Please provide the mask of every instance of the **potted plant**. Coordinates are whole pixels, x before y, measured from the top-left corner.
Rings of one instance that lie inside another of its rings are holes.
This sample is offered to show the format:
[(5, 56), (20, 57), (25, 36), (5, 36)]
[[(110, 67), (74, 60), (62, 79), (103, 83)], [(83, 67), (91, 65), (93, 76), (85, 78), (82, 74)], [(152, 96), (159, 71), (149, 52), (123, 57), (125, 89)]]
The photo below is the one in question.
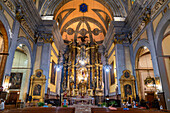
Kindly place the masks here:
[(103, 107), (107, 107), (107, 103), (105, 102), (104, 102), (100, 105)]

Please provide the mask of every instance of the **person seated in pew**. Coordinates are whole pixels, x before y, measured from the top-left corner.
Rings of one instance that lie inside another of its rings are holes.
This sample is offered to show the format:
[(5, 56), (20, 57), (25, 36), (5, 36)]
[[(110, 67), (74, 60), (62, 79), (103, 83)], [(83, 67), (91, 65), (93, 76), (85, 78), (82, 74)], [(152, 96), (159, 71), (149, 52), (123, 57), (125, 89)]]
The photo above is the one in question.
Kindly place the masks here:
[(0, 111), (3, 111), (5, 108), (5, 101), (2, 99), (0, 99)]

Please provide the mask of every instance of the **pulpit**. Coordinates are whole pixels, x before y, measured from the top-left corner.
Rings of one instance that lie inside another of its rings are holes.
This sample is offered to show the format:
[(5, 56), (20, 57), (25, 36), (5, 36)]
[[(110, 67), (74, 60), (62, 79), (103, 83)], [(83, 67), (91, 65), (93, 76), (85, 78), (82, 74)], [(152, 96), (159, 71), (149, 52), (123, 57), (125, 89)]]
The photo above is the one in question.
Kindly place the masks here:
[(44, 74), (43, 76), (43, 70), (39, 69), (35, 71), (35, 74), (31, 76), (30, 89), (29, 96), (32, 97), (31, 100), (32, 103), (34, 101), (39, 102), (43, 102), (44, 101), (45, 93), (45, 87), (46, 79)]

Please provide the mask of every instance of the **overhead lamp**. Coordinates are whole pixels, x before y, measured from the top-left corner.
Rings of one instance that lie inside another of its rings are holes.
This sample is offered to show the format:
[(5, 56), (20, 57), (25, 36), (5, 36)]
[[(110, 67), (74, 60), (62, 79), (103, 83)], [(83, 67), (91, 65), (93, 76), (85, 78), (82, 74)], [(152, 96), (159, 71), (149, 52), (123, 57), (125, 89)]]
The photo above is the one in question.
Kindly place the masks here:
[(56, 69), (58, 70), (56, 71), (60, 71), (60, 66), (58, 65)]
[(143, 47), (145, 51), (147, 48), (146, 46)]
[(110, 69), (106, 67), (106, 72), (109, 72), (110, 70)]

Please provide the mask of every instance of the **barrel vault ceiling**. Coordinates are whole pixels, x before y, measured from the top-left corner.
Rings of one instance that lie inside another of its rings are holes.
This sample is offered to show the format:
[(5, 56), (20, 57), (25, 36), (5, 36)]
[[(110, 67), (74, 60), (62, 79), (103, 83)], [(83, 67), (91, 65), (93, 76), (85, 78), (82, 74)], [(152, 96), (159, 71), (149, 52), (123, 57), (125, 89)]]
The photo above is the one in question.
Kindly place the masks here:
[[(126, 12), (124, 4), (125, 3), (120, 0), (38, 0), (40, 1), (33, 0), (41, 16), (53, 16), (53, 18), (57, 23), (60, 30), (61, 35), (63, 39), (66, 44), (70, 42), (71, 41), (81, 42), (80, 36), (81, 37), (87, 37), (89, 38), (85, 38), (86, 42), (96, 42), (101, 45), (108, 30), (109, 24), (113, 19), (113, 17), (126, 17)], [(87, 5), (87, 10), (86, 12), (82, 12), (80, 11), (80, 7), (82, 3), (86, 3), (84, 4)]]

